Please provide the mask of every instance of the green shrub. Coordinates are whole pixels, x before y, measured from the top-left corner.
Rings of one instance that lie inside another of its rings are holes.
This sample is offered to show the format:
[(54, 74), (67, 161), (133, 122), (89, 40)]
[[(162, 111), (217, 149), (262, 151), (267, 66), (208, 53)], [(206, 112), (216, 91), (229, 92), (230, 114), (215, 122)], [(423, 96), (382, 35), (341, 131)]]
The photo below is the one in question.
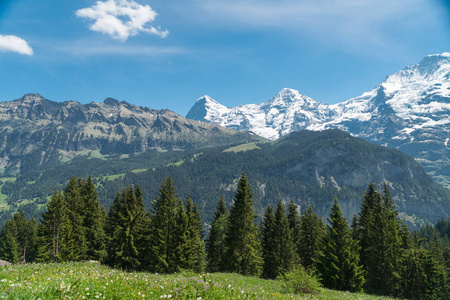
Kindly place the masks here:
[(291, 272), (289, 272), (283, 275), (283, 279), (288, 290), (289, 290), (295, 294), (317, 294), (321, 285), (318, 280), (314, 275), (307, 272), (303, 266), (295, 267)]

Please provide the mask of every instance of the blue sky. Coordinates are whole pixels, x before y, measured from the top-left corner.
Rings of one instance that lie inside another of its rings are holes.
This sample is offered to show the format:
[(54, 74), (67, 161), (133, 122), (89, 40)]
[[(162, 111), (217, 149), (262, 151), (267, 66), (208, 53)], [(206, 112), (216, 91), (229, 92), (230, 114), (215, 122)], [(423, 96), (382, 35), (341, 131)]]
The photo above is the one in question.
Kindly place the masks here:
[(293, 88), (312, 98), (325, 103), (336, 103), (359, 95), (373, 88), (389, 74), (419, 61), (426, 55), (450, 51), (450, 1), (438, 0), (269, 0), (103, 0), (99, 1), (77, 0), (40, 1), (26, 0), (0, 1), (0, 100), (5, 101), (16, 99), (29, 92), (36, 92), (51, 100), (58, 101), (75, 100), (83, 103), (103, 101), (107, 97), (157, 109), (168, 108), (184, 116), (199, 96), (207, 94), (227, 106), (266, 101), (284, 87)]

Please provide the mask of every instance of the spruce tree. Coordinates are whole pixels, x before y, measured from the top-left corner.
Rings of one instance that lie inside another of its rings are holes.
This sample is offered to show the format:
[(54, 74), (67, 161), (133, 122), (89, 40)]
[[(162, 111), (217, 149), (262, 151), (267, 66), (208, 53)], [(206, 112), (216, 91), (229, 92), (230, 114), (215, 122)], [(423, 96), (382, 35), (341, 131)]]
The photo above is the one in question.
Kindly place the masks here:
[(326, 232), (322, 242), (322, 248), (317, 260), (316, 265), (317, 269), (320, 273), (321, 282), (325, 287), (333, 289), (351, 291), (353, 292), (362, 290), (364, 279), (362, 267), (359, 263), (359, 247), (357, 241), (353, 240), (346, 220), (342, 213), (335, 197), (328, 220), (329, 223), (326, 227)]
[(136, 270), (142, 267), (144, 249), (138, 246), (143, 244), (139, 242), (145, 237), (145, 232), (148, 222), (140, 194), (136, 194), (133, 187), (129, 186), (116, 196), (109, 212), (107, 222), (108, 243), (106, 248), (107, 254), (106, 263), (111, 266), (127, 270)]
[(394, 295), (398, 288), (397, 284), (399, 280), (398, 270), (401, 251), (400, 223), (397, 219), (397, 214), (387, 186), (385, 184), (383, 196), (375, 190), (373, 185), (369, 185), (369, 188), (365, 195), (363, 202), (360, 216), (356, 223), (358, 233), (357, 234), (361, 241), (361, 253), (362, 261), (366, 274), (366, 281), (365, 288), (368, 292), (373, 293), (387, 295)]
[(85, 259), (87, 250), (86, 237), (86, 229), (83, 225), (84, 221), (84, 215), (85, 211), (84, 202), (82, 198), (82, 191), (81, 187), (83, 183), (81, 179), (74, 176), (71, 177), (64, 190), (64, 197), (67, 204), (67, 215), (71, 226), (69, 235), (66, 238), (66, 242), (69, 246), (66, 250), (71, 252), (65, 254), (68, 260), (77, 261)]
[(206, 245), (207, 257), (207, 268), (209, 272), (223, 272), (225, 269), (225, 260), (224, 256), (225, 250), (225, 236), (227, 225), (228, 217), (228, 213), (223, 197), (221, 197), (219, 201), (216, 209), (213, 215), (213, 218)]
[(0, 233), (0, 259), (5, 260), (11, 263), (18, 263), (20, 260), (20, 248), (17, 240), (15, 235), (16, 229), (14, 228), (15, 224), (9, 219), (4, 225)]
[(444, 299), (446, 292), (446, 288), (445, 284), (446, 278), (443, 268), (439, 266), (433, 257), (425, 249), (409, 249), (404, 254), (401, 265), (400, 272), (401, 279), (400, 282), (400, 296), (409, 299)]
[(17, 255), (22, 263), (30, 262), (34, 261), (36, 254), (36, 249), (37, 225), (34, 219), (28, 221), (22, 209), (13, 216), (12, 223), (14, 224), (15, 232), (15, 238), (17, 242), (18, 247), (18, 251)]
[(205, 244), (203, 238), (203, 228), (200, 215), (198, 209), (197, 204), (193, 203), (189, 195), (186, 201), (187, 227), (186, 225), (186, 240), (184, 248), (185, 264), (183, 269), (191, 270), (195, 272), (200, 273), (204, 271), (205, 265)]
[(259, 240), (257, 227), (255, 224), (256, 216), (253, 209), (253, 195), (249, 184), (247, 178), (243, 172), (240, 178), (237, 190), (234, 198), (234, 202), (229, 214), (226, 242), (226, 257), (228, 265), (227, 270), (244, 275), (260, 275), (263, 262), (261, 255), (261, 245)]
[(98, 195), (91, 177), (90, 175), (81, 188), (81, 195), (83, 203), (82, 207), (83, 209), (82, 215), (83, 219), (83, 224), (85, 235), (86, 248), (87, 248), (84, 259), (89, 260), (99, 260), (104, 258), (106, 254), (105, 246), (106, 240), (106, 236), (104, 230), (106, 220), (101, 207), (99, 206)]
[(171, 176), (167, 177), (169, 178), (164, 179), (154, 203), (151, 224), (153, 229), (152, 242), (152, 252), (154, 256), (154, 271), (161, 273), (173, 273), (179, 271), (181, 267), (179, 263), (183, 263), (182, 258), (183, 243), (185, 240), (185, 233), (186, 215), (181, 201), (176, 194), (176, 188), (173, 183)]
[(289, 222), (289, 226), (291, 230), (293, 238), (294, 246), (295, 244), (297, 254), (300, 255), (301, 243), (301, 223), (298, 204), (297, 206), (292, 198), (291, 198), (288, 208), (288, 215), (287, 217)]
[(299, 255), (301, 264), (307, 269), (312, 269), (315, 260), (320, 249), (320, 242), (323, 237), (325, 233), (325, 228), (322, 219), (319, 218), (317, 214), (312, 212), (312, 205), (309, 205), (305, 212), (301, 215), (300, 230)]
[(72, 243), (68, 243), (71, 227), (68, 216), (68, 210), (66, 201), (61, 191), (56, 191), (52, 196), (50, 200), (47, 204), (47, 210), (43, 213), (41, 222), (38, 228), (38, 233), (37, 244), (38, 250), (37, 261), (42, 262), (55, 262), (72, 260), (71, 254), (73, 249), (69, 249)]
[(285, 213), (283, 202), (279, 201), (275, 214), (275, 219), (273, 237), (275, 241), (276, 257), (277, 264), (278, 268), (277, 272), (279, 275), (283, 275), (291, 270), (298, 262), (298, 255), (297, 255), (293, 239), (292, 233), (289, 227), (289, 223)]
[(263, 265), (262, 277), (269, 279), (275, 279), (278, 275), (279, 270), (278, 266), (276, 246), (275, 235), (276, 235), (275, 228), (275, 218), (272, 207), (268, 205), (265, 212), (262, 225), (261, 232), (262, 237), (261, 240), (262, 249)]

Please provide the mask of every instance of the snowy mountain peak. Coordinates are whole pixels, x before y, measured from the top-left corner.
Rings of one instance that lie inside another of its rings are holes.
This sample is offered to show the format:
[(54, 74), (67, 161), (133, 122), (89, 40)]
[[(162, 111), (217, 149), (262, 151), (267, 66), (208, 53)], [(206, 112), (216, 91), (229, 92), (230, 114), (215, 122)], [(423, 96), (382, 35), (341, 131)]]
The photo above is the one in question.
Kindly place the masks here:
[[(320, 103), (292, 89), (284, 88), (268, 101), (262, 103), (241, 105), (233, 108), (228, 108), (214, 101), (197, 101), (186, 117), (210, 122), (238, 130), (249, 131), (270, 139), (276, 139), (291, 132), (304, 129), (313, 130), (322, 130), (332, 128), (337, 128), (372, 142), (402, 150), (423, 161), (429, 166), (436, 162), (435, 174), (448, 175), (448, 183), (450, 187), (450, 154), (447, 142), (450, 130), (450, 51), (439, 54), (429, 55), (417, 63), (386, 77), (384, 81), (372, 90), (360, 96), (332, 105)], [(197, 115), (193, 114), (197, 109)]]
[(434, 57), (438, 56), (436, 57), (450, 58), (450, 52), (444, 52), (440, 54), (435, 54), (429, 55), (426, 57)]
[(192, 119), (200, 121), (205, 121), (215, 123), (227, 113), (231, 110), (218, 102), (206, 94), (198, 99), (194, 105), (190, 110), (186, 116), (186, 118)]
[(293, 100), (302, 96), (299, 91), (292, 89), (288, 88), (284, 88), (279, 92), (278, 92), (276, 96), (273, 98), (282, 98), (286, 99)]
[(207, 95), (205, 95), (201, 97), (196, 101), (199, 102), (204, 103), (211, 102), (218, 103), (218, 102), (209, 96)]

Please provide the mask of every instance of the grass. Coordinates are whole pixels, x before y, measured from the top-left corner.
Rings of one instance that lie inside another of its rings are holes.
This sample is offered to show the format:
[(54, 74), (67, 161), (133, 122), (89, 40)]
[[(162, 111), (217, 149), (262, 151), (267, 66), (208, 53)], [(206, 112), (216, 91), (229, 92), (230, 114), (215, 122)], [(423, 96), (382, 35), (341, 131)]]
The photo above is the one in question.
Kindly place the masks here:
[(136, 174), (139, 173), (145, 172), (149, 170), (145, 168), (141, 168), (143, 169), (135, 169), (131, 170), (131, 172)]
[(113, 181), (116, 179), (123, 178), (125, 175), (125, 173), (123, 173), (119, 174), (109, 175), (103, 176), (104, 180)]
[(233, 274), (216, 273), (212, 274), (204, 274), (184, 273), (169, 275), (162, 275), (146, 273), (124, 272), (108, 268), (97, 263), (62, 263), (58, 264), (31, 264), (0, 267), (0, 299), (359, 299), (363, 300), (380, 299), (386, 298), (380, 297), (321, 289), (318, 295), (296, 295), (288, 293), (285, 289), (282, 281), (276, 280), (266, 280)]
[(181, 166), (183, 164), (185, 160), (183, 159), (176, 162), (167, 164), (164, 166)]
[(224, 152), (232, 152), (236, 153), (239, 152), (243, 152), (256, 149), (261, 149), (257, 145), (258, 142), (254, 142), (252, 143), (251, 143), (240, 145), (226, 149)]

